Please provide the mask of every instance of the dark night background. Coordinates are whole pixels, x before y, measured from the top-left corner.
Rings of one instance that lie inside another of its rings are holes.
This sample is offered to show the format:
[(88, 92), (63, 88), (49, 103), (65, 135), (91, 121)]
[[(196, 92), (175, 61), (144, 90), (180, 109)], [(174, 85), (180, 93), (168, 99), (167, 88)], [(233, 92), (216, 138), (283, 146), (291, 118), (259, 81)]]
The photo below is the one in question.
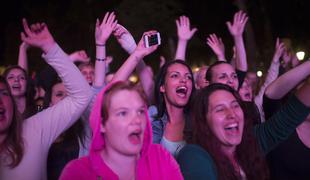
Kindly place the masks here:
[[(272, 57), (276, 37), (286, 38), (286, 42), (289, 42), (294, 51), (302, 50), (306, 52), (307, 59), (310, 45), (309, 36), (309, 1), (303, 0), (288, 0), (284, 1), (278, 0), (218, 0), (214, 1), (208, 0), (114, 0), (11, 0), (6, 2), (2, 1), (0, 37), (0, 66), (5, 66), (17, 63), (18, 51), (20, 42), (21, 22), (21, 17), (26, 17), (30, 23), (39, 22), (46, 22), (54, 38), (67, 53), (78, 50), (85, 49), (93, 60), (95, 54), (94, 33), (95, 19), (103, 16), (106, 11), (115, 11), (120, 24), (123, 24), (133, 35), (137, 42), (145, 30), (156, 29), (162, 34), (162, 45), (156, 52), (145, 59), (147, 64), (151, 65), (156, 73), (159, 65), (159, 56), (163, 55), (170, 60), (174, 55), (177, 37), (176, 32), (175, 19), (184, 14), (190, 17), (193, 26), (197, 27), (198, 31), (188, 45), (187, 60), (192, 66), (199, 66), (214, 61), (215, 57), (211, 50), (205, 43), (206, 36), (211, 33), (215, 33), (223, 38), (225, 44), (227, 60), (232, 56), (232, 39), (224, 22), (232, 19), (234, 13), (240, 9), (245, 10), (250, 18), (244, 35), (247, 51), (248, 61), (251, 70), (264, 70), (268, 67)], [(113, 36), (108, 40), (107, 53), (113, 56), (112, 70), (116, 70), (125, 59), (127, 55), (116, 42)], [(38, 71), (45, 65), (39, 50), (29, 49), (29, 66), (31, 71)]]

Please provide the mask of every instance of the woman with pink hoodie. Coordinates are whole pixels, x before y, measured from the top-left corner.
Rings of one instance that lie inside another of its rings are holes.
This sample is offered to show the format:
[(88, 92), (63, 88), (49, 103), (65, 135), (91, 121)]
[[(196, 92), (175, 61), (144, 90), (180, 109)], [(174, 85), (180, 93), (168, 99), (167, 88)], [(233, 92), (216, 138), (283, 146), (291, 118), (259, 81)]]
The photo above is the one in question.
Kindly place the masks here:
[(107, 86), (104, 90), (99, 93), (90, 117), (90, 124), (93, 131), (93, 137), (89, 156), (84, 157), (70, 162), (63, 171), (60, 179), (64, 180), (79, 179), (107, 179), (111, 180), (118, 179), (183, 179), (178, 165), (170, 153), (165, 150), (160, 144), (152, 144), (152, 134), (150, 122), (147, 115), (146, 100), (145, 96), (141, 90), (134, 86), (123, 82), (117, 82)]

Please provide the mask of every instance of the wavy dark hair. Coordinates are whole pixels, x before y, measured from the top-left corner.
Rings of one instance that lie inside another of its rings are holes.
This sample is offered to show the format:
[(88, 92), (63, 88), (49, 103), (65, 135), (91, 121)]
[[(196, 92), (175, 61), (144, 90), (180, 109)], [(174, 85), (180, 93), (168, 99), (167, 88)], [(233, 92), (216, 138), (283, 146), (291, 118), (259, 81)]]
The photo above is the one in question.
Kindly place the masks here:
[[(154, 98), (155, 96), (155, 104), (158, 110), (158, 113), (156, 117), (154, 118), (161, 118), (166, 112), (166, 107), (163, 93), (161, 91), (160, 93), (160, 88), (165, 82), (168, 69), (171, 65), (178, 64), (184, 65), (187, 68), (193, 78), (193, 73), (189, 65), (187, 64), (182, 60), (174, 60), (166, 63), (162, 66), (156, 78), (155, 85)], [(189, 112), (189, 108), (191, 103), (192, 97), (195, 91), (195, 89), (194, 78), (192, 81), (192, 90), (189, 101), (185, 107), (184, 110), (185, 114)]]
[(194, 100), (194, 105), (195, 113), (192, 113), (192, 132), (193, 130), (192, 138), (189, 143), (197, 144), (204, 148), (212, 157), (217, 167), (217, 171), (218, 179), (223, 180), (234, 180), (241, 179), (239, 172), (236, 172), (233, 165), (225, 154), (221, 151), (219, 139), (217, 138), (211, 130), (207, 121), (207, 115), (208, 111), (209, 99), (210, 95), (216, 91), (221, 90), (227, 91), (233, 95), (237, 100), (241, 106), (245, 117), (243, 134), (241, 143), (237, 146), (235, 155), (237, 160), (239, 164), (242, 168), (246, 175), (247, 179), (256, 180), (260, 180), (269, 179), (269, 173), (263, 152), (262, 152), (258, 143), (254, 135), (253, 126), (252, 120), (249, 119), (249, 114), (244, 110), (246, 109), (237, 91), (225, 84), (214, 83), (200, 90)]
[(4, 84), (9, 93), (9, 95), (13, 105), (13, 112), (12, 121), (7, 131), (7, 135), (0, 147), (0, 153), (2, 154), (6, 154), (10, 157), (10, 161), (7, 165), (11, 168), (13, 168), (17, 166), (21, 161), (24, 153), (24, 148), (23, 139), (21, 135), (22, 133), (22, 124), (23, 122), (18, 119), (16, 114), (17, 110), (14, 99), (10, 91), (10, 88), (6, 80), (3, 76), (0, 76), (0, 83)]
[(24, 74), (26, 78), (26, 89), (25, 96), (26, 100), (25, 111), (21, 113), (21, 119), (23, 120), (28, 118), (35, 114), (37, 112), (35, 103), (34, 102), (35, 91), (34, 84), (33, 80), (31, 79), (25, 69), (17, 65), (12, 65), (14, 66), (8, 66), (10, 67), (6, 68), (3, 74), (3, 77), (6, 79), (11, 70), (16, 69), (17, 69), (21, 70)]

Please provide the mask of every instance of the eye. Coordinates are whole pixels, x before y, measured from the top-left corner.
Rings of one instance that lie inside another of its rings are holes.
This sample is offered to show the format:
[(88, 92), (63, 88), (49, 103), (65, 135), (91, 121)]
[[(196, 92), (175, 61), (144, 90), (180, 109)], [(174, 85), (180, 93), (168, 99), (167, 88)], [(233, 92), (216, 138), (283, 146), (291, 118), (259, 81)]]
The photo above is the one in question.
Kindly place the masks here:
[(236, 79), (237, 78), (237, 74), (233, 74), (232, 77), (232, 78)]
[(233, 102), (232, 105), (233, 108), (240, 108), (240, 104), (237, 102)]
[(144, 108), (138, 110), (138, 115), (144, 115), (145, 113), (145, 112)]
[(219, 106), (215, 108), (215, 112), (223, 112), (224, 111), (224, 107), (220, 106)]
[(220, 74), (219, 79), (224, 79), (228, 76), (224, 75), (221, 75)]
[(19, 79), (21, 80), (25, 80), (27, 78), (23, 76), (20, 76)]
[(191, 80), (193, 79), (191, 75), (186, 75), (186, 79)]
[(8, 80), (14, 79), (14, 76), (8, 76), (7, 79)]
[(56, 97), (63, 97), (64, 95), (64, 93), (62, 92), (58, 92), (57, 94), (56, 92)]
[(169, 76), (172, 78), (177, 78), (179, 75), (177, 73), (173, 73)]
[(126, 116), (127, 114), (127, 112), (125, 111), (121, 111), (119, 112), (115, 115), (122, 117)]
[(2, 92), (1, 90), (1, 95), (5, 96), (9, 96), (9, 91), (5, 90), (3, 90)]

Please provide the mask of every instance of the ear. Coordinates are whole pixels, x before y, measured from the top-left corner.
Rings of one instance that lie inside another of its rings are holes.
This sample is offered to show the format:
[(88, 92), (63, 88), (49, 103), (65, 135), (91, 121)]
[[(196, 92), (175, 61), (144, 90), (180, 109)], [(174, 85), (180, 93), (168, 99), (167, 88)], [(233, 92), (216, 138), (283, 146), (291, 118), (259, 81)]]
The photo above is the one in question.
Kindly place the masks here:
[[(105, 126), (101, 123), (100, 126), (100, 131), (101, 133), (105, 133), (106, 131), (106, 130)], [(103, 121), (99, 121), (101, 122)], [(101, 119), (101, 118), (100, 117), (100, 119)]]
[(165, 92), (165, 88), (162, 84), (160, 87), (160, 92), (164, 93)]

